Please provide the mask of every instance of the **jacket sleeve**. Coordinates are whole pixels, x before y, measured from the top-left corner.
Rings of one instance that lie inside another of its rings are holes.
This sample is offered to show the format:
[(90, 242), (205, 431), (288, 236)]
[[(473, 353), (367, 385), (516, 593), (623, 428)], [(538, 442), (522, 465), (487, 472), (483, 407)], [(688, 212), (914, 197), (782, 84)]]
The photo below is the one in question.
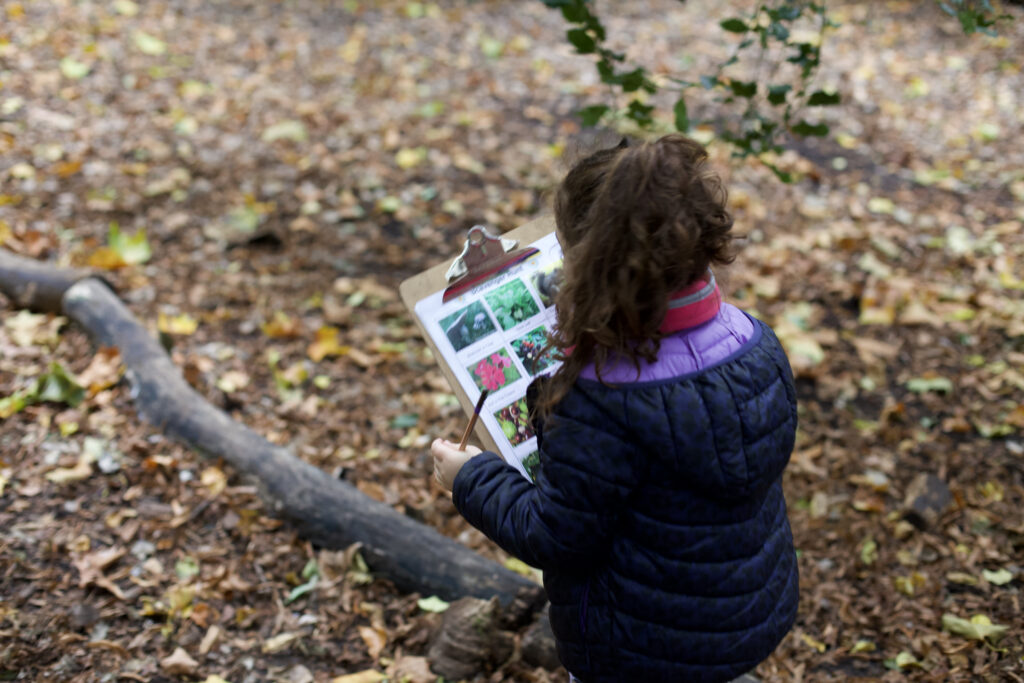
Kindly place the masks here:
[(635, 486), (631, 450), (615, 437), (560, 415), (557, 427), (548, 430), (540, 447), (540, 464), (534, 485), (495, 453), (484, 453), (468, 461), (459, 472), (453, 486), (454, 504), (467, 520), (509, 553), (542, 570), (558, 567), (564, 570), (575, 564), (583, 568), (606, 550), (622, 503)]

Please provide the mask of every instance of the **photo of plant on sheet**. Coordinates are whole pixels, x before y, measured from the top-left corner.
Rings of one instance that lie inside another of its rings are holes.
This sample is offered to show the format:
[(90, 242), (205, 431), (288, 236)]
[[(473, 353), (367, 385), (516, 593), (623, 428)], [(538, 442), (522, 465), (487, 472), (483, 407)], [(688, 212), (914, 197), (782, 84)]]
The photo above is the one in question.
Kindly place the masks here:
[(467, 370), (473, 378), (478, 388), (494, 391), (520, 378), (520, 373), (515, 367), (511, 358), (505, 349), (500, 349), (499, 351), (492, 353), (467, 367)]
[(536, 471), (540, 464), (539, 451), (533, 451), (522, 460), (522, 464), (530, 479), (535, 482), (536, 480)]
[(554, 298), (558, 291), (561, 279), (562, 271), (562, 261), (559, 260), (546, 266), (532, 275), (532, 282), (539, 296), (542, 305), (546, 308), (552, 306), (554, 302)]
[(528, 423), (526, 398), (521, 398), (497, 412), (493, 413), (511, 446), (516, 446), (530, 439), (534, 434)]
[(511, 342), (512, 347), (526, 370), (531, 376), (535, 376), (555, 364), (555, 360), (552, 355), (552, 350), (545, 351), (547, 340), (545, 327), (537, 327), (522, 337)]
[(487, 303), (504, 331), (508, 330), (539, 312), (539, 307), (521, 279), (516, 279), (485, 295)]
[(496, 331), (495, 327), (481, 301), (475, 301), (466, 307), (441, 320), (440, 325), (456, 352), (486, 337)]

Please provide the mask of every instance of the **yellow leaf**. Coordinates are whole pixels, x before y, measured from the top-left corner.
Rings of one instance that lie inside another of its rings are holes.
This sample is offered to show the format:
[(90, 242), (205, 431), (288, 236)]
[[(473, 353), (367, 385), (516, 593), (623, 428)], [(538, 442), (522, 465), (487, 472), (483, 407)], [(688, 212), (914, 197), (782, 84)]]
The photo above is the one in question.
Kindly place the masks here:
[(504, 561), (505, 568), (529, 578), (535, 578), (535, 570), (524, 562), (517, 558), (511, 557)]
[(806, 644), (815, 649), (820, 653), (824, 653), (827, 647), (824, 643), (813, 638), (805, 633), (801, 633), (801, 638)]
[(103, 246), (98, 248), (90, 254), (87, 260), (87, 264), (92, 267), (110, 270), (114, 270), (122, 268), (128, 265), (119, 253), (114, 249), (108, 246)]
[(214, 497), (225, 489), (227, 484), (227, 478), (223, 471), (216, 467), (208, 467), (201, 472), (200, 481), (203, 486), (207, 488)]
[(62, 162), (55, 165), (53, 168), (54, 173), (61, 179), (67, 178), (79, 172), (83, 164), (81, 160), (74, 161)]
[(977, 578), (969, 574), (962, 572), (950, 572), (946, 574), (946, 578), (949, 582), (965, 585), (975, 586), (979, 583)]
[(884, 197), (872, 197), (868, 203), (868, 210), (873, 213), (888, 214), (892, 214), (895, 209), (895, 205), (893, 201)]
[(926, 578), (918, 572), (914, 572), (909, 576), (897, 576), (893, 578), (893, 584), (898, 591), (908, 596), (913, 596), (917, 588), (924, 586), (926, 583)]
[(295, 120), (287, 120), (274, 124), (265, 129), (261, 136), (261, 140), (265, 142), (270, 143), (281, 140), (286, 140), (294, 142), (305, 142), (308, 138), (308, 133), (306, 127), (301, 121)]
[(853, 654), (864, 652), (873, 652), (877, 649), (876, 645), (872, 641), (864, 640), (858, 640), (853, 646), (850, 651)]
[(1005, 635), (1010, 628), (1006, 626), (993, 624), (987, 616), (980, 614), (973, 617), (968, 621), (946, 612), (942, 618), (942, 625), (945, 630), (972, 640), (987, 640), (994, 644)]
[(167, 315), (163, 313), (159, 313), (158, 318), (158, 330), (166, 334), (185, 335), (191, 335), (196, 331), (198, 324), (196, 320), (187, 314), (182, 314), (174, 316)]
[(860, 554), (861, 561), (866, 565), (870, 565), (878, 558), (878, 551), (877, 544), (871, 536), (867, 536), (861, 545)]
[(142, 31), (136, 31), (133, 36), (134, 43), (139, 50), (145, 54), (152, 56), (158, 56), (164, 54), (167, 50), (167, 46), (165, 42), (153, 36)]
[(21, 162), (15, 164), (8, 169), (8, 173), (12, 178), (21, 179), (30, 179), (34, 177), (36, 173), (36, 169), (31, 165), (25, 162)]
[(139, 11), (139, 8), (137, 4), (131, 0), (115, 0), (114, 5), (116, 11), (120, 14), (130, 17), (137, 15)]
[(324, 326), (317, 331), (315, 340), (308, 346), (307, 354), (313, 361), (318, 362), (329, 356), (345, 355), (351, 350), (349, 346), (341, 345), (338, 340), (339, 332), (337, 328), (329, 326)]
[(281, 651), (285, 649), (294, 641), (299, 638), (301, 634), (297, 632), (286, 632), (278, 635), (265, 641), (261, 647), (261, 651), (266, 654), (273, 654)]
[(419, 147), (417, 148), (403, 148), (399, 150), (395, 157), (395, 161), (400, 168), (407, 169), (414, 167), (426, 159), (427, 151), (425, 147)]
[(923, 668), (922, 663), (915, 658), (909, 651), (901, 651), (894, 660), (895, 665), (899, 668), (909, 668), (914, 667), (919, 668)]
[(301, 325), (299, 321), (278, 310), (269, 322), (262, 324), (262, 330), (267, 336), (273, 338), (295, 338), (301, 335)]
[(8, 241), (13, 236), (13, 232), (7, 222), (1, 219), (0, 220), (0, 245), (2, 245)]
[(386, 679), (387, 675), (372, 669), (336, 677), (331, 679), (331, 683), (378, 683)]
[(363, 26), (357, 26), (352, 35), (338, 50), (339, 55), (343, 60), (349, 64), (354, 64), (359, 60), (362, 52), (363, 44), (367, 29)]
[(1001, 586), (1010, 583), (1014, 578), (1014, 574), (1004, 568), (1002, 568), (996, 571), (983, 570), (982, 574), (986, 581), (994, 585)]

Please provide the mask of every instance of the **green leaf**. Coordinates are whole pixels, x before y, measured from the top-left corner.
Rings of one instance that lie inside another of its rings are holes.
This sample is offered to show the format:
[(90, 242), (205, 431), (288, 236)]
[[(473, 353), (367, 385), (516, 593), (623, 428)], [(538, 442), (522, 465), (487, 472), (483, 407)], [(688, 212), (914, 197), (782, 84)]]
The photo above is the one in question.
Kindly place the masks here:
[(890, 659), (886, 659), (883, 663), (887, 668), (895, 670), (910, 668), (923, 668), (923, 664), (915, 658), (913, 654), (908, 651), (902, 651), (894, 658)]
[(1002, 568), (996, 571), (983, 570), (982, 575), (985, 579), (985, 580), (994, 585), (1001, 586), (1009, 583), (1013, 581), (1014, 575), (1009, 571), (1004, 568)]
[(768, 101), (774, 105), (780, 105), (785, 103), (787, 93), (792, 90), (792, 86), (788, 84), (770, 86), (768, 90)]
[(721, 28), (729, 32), (738, 33), (742, 34), (748, 32), (749, 28), (746, 22), (741, 19), (733, 17), (722, 21), (720, 23)]
[(315, 559), (310, 558), (304, 566), (301, 575), (303, 579), (309, 579), (312, 577), (319, 575), (319, 570), (318, 565)]
[(646, 105), (635, 99), (630, 102), (626, 112), (626, 116), (641, 126), (646, 126), (654, 122), (651, 113), (654, 108), (652, 105)]
[(648, 82), (646, 78), (645, 72), (641, 67), (634, 70), (621, 74), (616, 77), (624, 92), (634, 92), (642, 87), (651, 91), (647, 86)]
[(134, 265), (148, 262), (153, 255), (144, 229), (140, 229), (130, 236), (121, 232), (117, 222), (110, 222), (108, 237), (108, 244), (121, 258), (127, 264)]
[(818, 90), (813, 92), (807, 102), (808, 106), (830, 106), (839, 104), (841, 100), (841, 95), (837, 92), (830, 93), (822, 90)]
[(772, 22), (768, 28), (769, 33), (780, 42), (784, 42), (790, 37), (790, 31), (786, 26), (778, 22)]
[(569, 30), (566, 34), (569, 41), (576, 49), (579, 54), (589, 54), (595, 52), (596, 47), (596, 43), (586, 30), (577, 28)]
[(417, 425), (419, 421), (419, 417), (418, 413), (404, 413), (406, 414), (401, 414), (392, 419), (391, 424), (391, 428), (403, 429), (407, 429)]
[(284, 604), (289, 604), (310, 592), (316, 587), (319, 581), (319, 576), (315, 573), (307, 582), (293, 588), (284, 601)]
[(0, 420), (5, 419), (23, 410), (29, 403), (28, 397), (25, 392), (14, 392), (16, 393), (0, 399)]
[(778, 166), (773, 163), (766, 161), (762, 158), (762, 163), (772, 171), (781, 182), (789, 184), (793, 182), (793, 176), (790, 172), (781, 170)]
[(493, 37), (483, 37), (480, 42), (480, 49), (488, 58), (495, 59), (501, 57), (505, 49), (505, 43), (498, 39)]
[(823, 137), (827, 135), (829, 131), (828, 125), (823, 123), (817, 124), (808, 123), (807, 121), (802, 120), (791, 127), (791, 131), (796, 134), (802, 136), (812, 136)]
[(69, 374), (59, 362), (52, 362), (48, 372), (36, 378), (25, 399), (35, 402), (41, 402), (46, 401), (66, 404), (74, 407), (80, 404), (85, 398), (85, 390)]
[(673, 110), (674, 114), (674, 123), (676, 130), (684, 133), (688, 131), (690, 127), (690, 121), (688, 115), (687, 106), (685, 100), (681, 98), (675, 103)]
[(929, 378), (923, 377), (918, 377), (910, 380), (906, 383), (907, 389), (915, 393), (937, 392), (942, 393), (951, 393), (954, 387), (952, 381), (944, 377), (933, 377)]
[(61, 73), (67, 78), (74, 80), (80, 79), (87, 75), (90, 71), (90, 65), (77, 61), (73, 57), (67, 56), (60, 61), (59, 66)]
[[(563, 16), (566, 20), (572, 23), (585, 23), (590, 15), (588, 10), (582, 2), (574, 2), (570, 1), (560, 3)], [(545, 4), (552, 7), (557, 5), (546, 2)]]
[(591, 127), (596, 125), (599, 121), (609, 110), (608, 105), (592, 105), (583, 109), (578, 112), (584, 126)]
[(860, 550), (860, 558), (862, 563), (869, 566), (877, 560), (878, 556), (878, 547), (872, 536), (867, 536), (862, 543)]
[(1008, 626), (993, 624), (986, 615), (976, 615), (968, 621), (946, 612), (942, 617), (942, 623), (943, 629), (971, 640), (988, 641), (994, 645), (1010, 630)]
[(755, 82), (746, 82), (735, 80), (730, 80), (729, 85), (730, 90), (737, 96), (749, 99), (756, 94), (757, 86)]
[(199, 562), (194, 558), (186, 556), (176, 562), (175, 567), (175, 572), (181, 580), (186, 581), (196, 576), (200, 572)]
[(167, 45), (161, 40), (153, 36), (141, 31), (136, 31), (133, 35), (133, 39), (136, 46), (139, 50), (145, 54), (153, 56), (158, 56), (164, 54), (167, 50)]
[(451, 604), (434, 595), (426, 598), (422, 598), (417, 601), (417, 606), (422, 610), (427, 612), (438, 613), (446, 611)]
[(706, 90), (710, 90), (721, 83), (716, 77), (712, 76), (702, 75), (699, 79), (701, 86)]

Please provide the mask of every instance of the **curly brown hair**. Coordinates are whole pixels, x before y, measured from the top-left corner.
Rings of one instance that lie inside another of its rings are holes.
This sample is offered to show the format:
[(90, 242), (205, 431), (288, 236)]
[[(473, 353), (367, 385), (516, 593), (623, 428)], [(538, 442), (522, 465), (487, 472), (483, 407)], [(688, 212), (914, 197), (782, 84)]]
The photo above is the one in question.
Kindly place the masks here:
[(563, 281), (556, 296), (557, 326), (548, 341), (564, 364), (541, 386), (535, 410), (542, 419), (551, 413), (588, 363), (595, 362), (598, 378), (612, 359), (626, 358), (640, 370), (640, 360), (655, 361), (662, 335), (659, 331), (671, 294), (698, 280), (712, 264), (730, 263), (734, 258), (731, 249), (733, 220), (726, 209), (726, 193), (717, 174), (707, 168), (708, 151), (698, 142), (676, 133), (631, 147), (627, 142), (592, 154), (573, 166), (557, 190), (554, 202), (555, 221), (563, 253)]

